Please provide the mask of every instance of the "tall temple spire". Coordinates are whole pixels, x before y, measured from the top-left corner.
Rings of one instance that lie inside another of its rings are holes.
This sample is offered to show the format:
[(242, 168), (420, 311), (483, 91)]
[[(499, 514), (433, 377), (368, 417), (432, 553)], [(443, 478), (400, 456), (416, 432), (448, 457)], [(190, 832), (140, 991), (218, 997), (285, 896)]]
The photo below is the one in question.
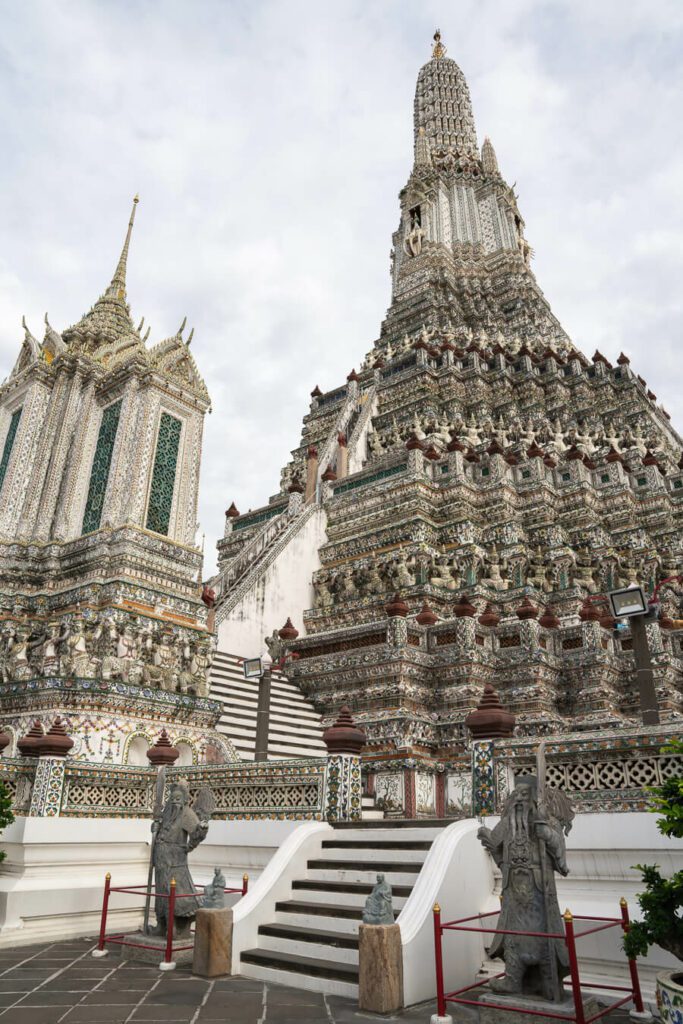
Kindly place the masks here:
[(124, 244), (121, 253), (113, 278), (105, 294), (107, 298), (115, 298), (125, 301), (126, 297), (126, 272), (129, 247), (135, 218), (136, 208), (139, 201), (139, 196), (137, 193), (133, 199), (133, 203)]
[(446, 55), (446, 47), (442, 44), (440, 30), (435, 31), (431, 58), (419, 71), (414, 106), (414, 132), (416, 144), (421, 127), (423, 128), (432, 153), (442, 149), (461, 155), (478, 156), (478, 147), (469, 91), (464, 75), (458, 65)]

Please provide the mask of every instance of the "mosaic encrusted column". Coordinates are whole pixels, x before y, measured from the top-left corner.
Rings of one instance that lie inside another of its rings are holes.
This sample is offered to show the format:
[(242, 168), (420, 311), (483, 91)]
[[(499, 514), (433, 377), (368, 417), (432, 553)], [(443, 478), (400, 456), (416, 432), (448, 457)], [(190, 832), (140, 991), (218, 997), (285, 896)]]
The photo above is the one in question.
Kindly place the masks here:
[(336, 754), (328, 757), (325, 778), (325, 816), (328, 821), (360, 821), (362, 801), (361, 759), (358, 755)]
[(31, 797), (29, 816), (34, 817), (58, 817), (60, 813), (65, 772), (65, 759), (61, 757), (52, 757), (47, 756), (38, 758)]
[(494, 740), (487, 739), (472, 742), (472, 815), (478, 817), (496, 814), (496, 801), (494, 767)]

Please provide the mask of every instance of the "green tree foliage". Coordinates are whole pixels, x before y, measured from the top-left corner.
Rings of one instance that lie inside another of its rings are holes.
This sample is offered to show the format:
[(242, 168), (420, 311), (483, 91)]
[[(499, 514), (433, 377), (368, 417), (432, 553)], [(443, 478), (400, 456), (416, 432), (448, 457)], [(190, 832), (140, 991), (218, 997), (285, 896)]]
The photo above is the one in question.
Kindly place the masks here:
[[(638, 896), (638, 902), (643, 913), (643, 919), (632, 923), (629, 932), (624, 938), (624, 948), (629, 958), (645, 955), (651, 945), (659, 945), (683, 961), (683, 870), (677, 872), (670, 878), (664, 878), (656, 865), (636, 865), (645, 883), (645, 891)], [(664, 785), (652, 789), (652, 811), (661, 815), (657, 826), (662, 834), (676, 838), (683, 838), (683, 768), (676, 776), (665, 781)], [(683, 740), (673, 740), (662, 752), (683, 758)]]
[[(5, 785), (0, 782), (0, 831), (15, 820), (11, 809), (12, 799)], [(0, 850), (0, 862), (6, 858), (6, 853)]]

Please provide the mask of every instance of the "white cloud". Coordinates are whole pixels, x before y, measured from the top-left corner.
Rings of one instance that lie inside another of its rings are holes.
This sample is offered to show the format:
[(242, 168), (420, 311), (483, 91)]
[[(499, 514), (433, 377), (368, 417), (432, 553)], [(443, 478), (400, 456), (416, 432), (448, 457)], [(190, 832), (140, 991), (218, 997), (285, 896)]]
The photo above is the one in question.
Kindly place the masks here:
[(185, 314), (196, 328), (193, 352), (212, 392), (214, 411), (207, 419), (201, 498), (208, 562), (230, 500), (242, 510), (262, 504), (277, 488), (280, 468), (298, 441), (312, 386), (336, 386), (372, 345), (389, 301), (388, 252), (398, 213), (397, 193), (407, 179), (412, 153), (412, 97), (417, 70), (427, 58), (435, 24), (470, 83), (479, 139), (491, 135), (504, 175), (517, 184), (539, 282), (568, 331), (590, 355), (596, 346), (613, 358), (623, 348), (675, 416), (681, 384), (679, 361), (683, 141), (679, 129), (683, 8), (676, 0), (633, 2), (578, 0), (471, 0), (458, 4), (349, 0), (337, 5), (290, 0), (248, 3), (222, 0), (129, 2), (5, 0), (0, 55), (0, 212), (4, 229), (0, 265), (0, 377), (10, 370), (18, 352), (22, 311), (37, 335), (47, 308), (56, 327), (72, 324), (99, 294), (114, 270), (133, 192), (142, 193), (129, 266), (129, 293), (135, 316), (146, 315), (154, 341), (173, 332)]

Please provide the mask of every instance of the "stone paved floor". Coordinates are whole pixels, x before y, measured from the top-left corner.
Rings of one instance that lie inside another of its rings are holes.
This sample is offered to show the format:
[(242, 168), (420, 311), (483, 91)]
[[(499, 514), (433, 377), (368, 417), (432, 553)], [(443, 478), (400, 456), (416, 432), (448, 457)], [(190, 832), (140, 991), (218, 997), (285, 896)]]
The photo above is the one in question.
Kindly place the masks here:
[[(142, 1021), (195, 1024), (363, 1024), (373, 1021), (399, 1021), (403, 1024), (428, 1024), (435, 1004), (424, 1004), (394, 1016), (382, 1017), (358, 1011), (354, 1001), (340, 997), (307, 992), (240, 978), (228, 978), (210, 982), (193, 977), (188, 967), (163, 974), (155, 967), (119, 959), (113, 951), (107, 958), (96, 960), (89, 955), (95, 944), (87, 938), (0, 951), (0, 1024), (137, 1024)], [(477, 1012), (464, 1009), (453, 1017), (463, 1024), (476, 1024)], [(621, 1024), (629, 1019), (627, 1015), (615, 1014), (607, 1018), (609, 1024)]]

